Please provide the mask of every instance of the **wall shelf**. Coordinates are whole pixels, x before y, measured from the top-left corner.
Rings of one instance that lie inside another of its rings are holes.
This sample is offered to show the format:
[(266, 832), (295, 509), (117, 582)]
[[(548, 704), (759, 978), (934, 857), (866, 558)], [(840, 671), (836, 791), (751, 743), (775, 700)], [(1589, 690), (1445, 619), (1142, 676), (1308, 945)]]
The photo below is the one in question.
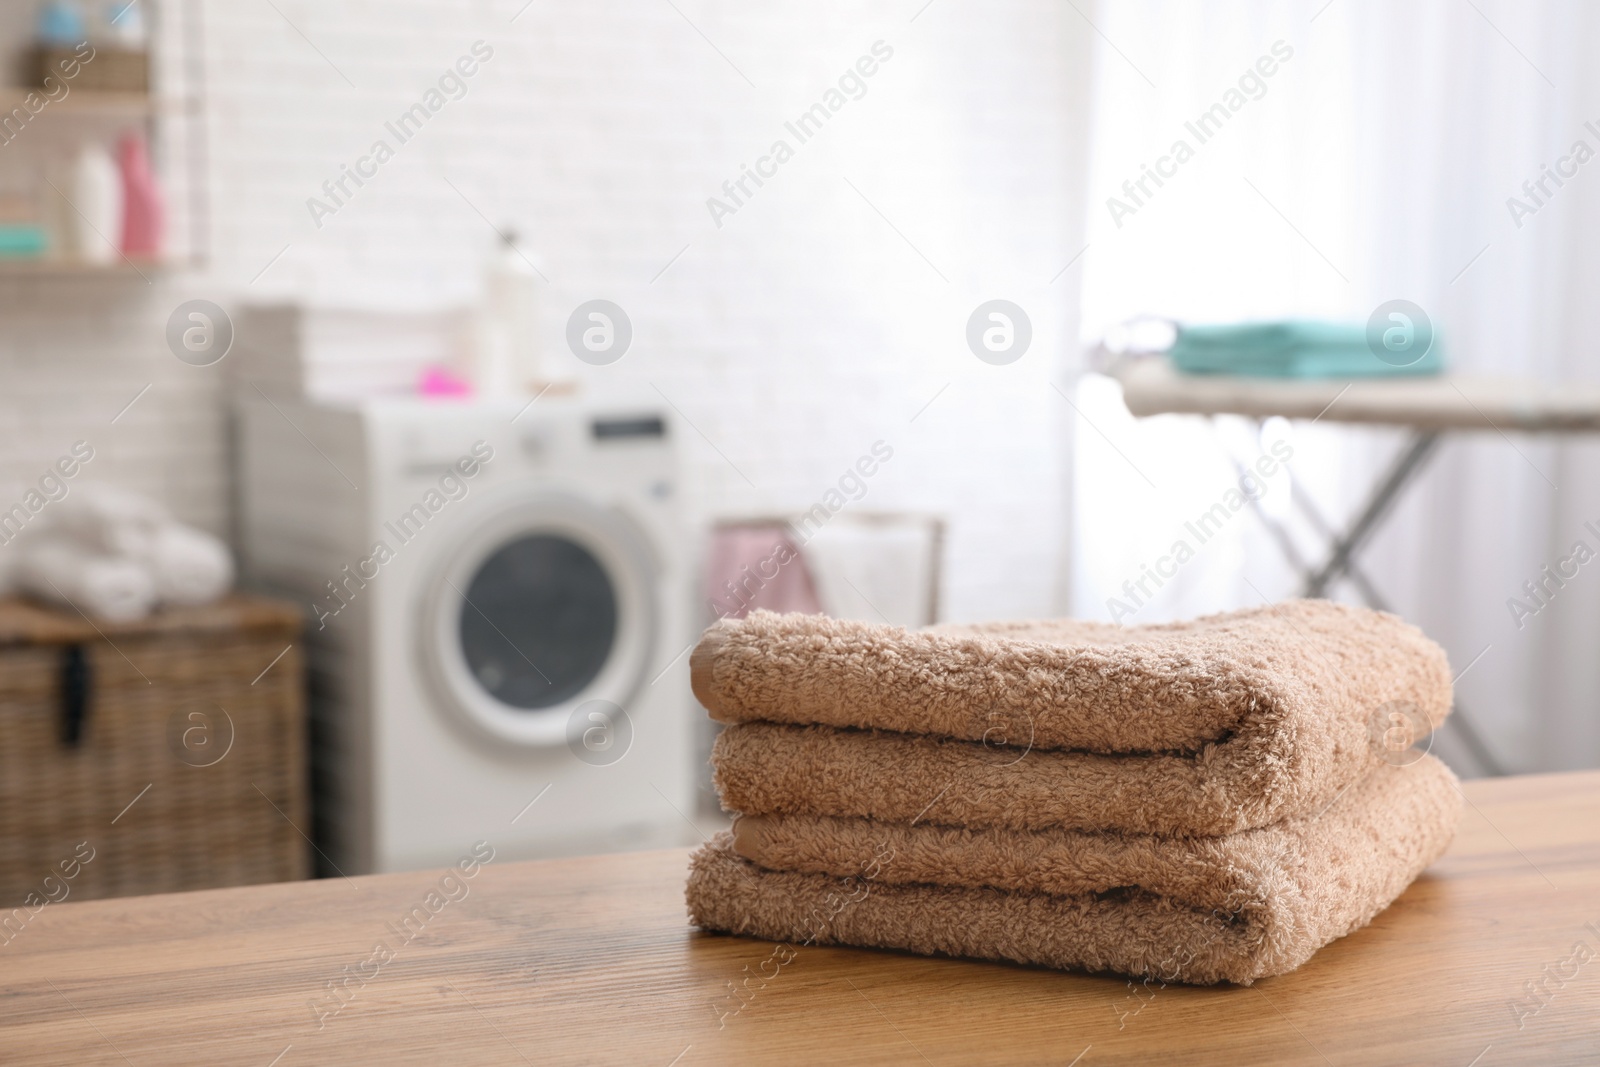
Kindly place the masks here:
[[(70, 115), (86, 118), (111, 118), (144, 119), (157, 110), (158, 102), (148, 94), (127, 92), (98, 92), (86, 90), (73, 90), (58, 101), (48, 102), (30, 121), (47, 120), (52, 115)], [(43, 92), (25, 87), (8, 87), (0, 90), (0, 118), (10, 115), (14, 109), (22, 108), (24, 100), (30, 92)]]
[[(48, 189), (59, 184), (79, 143), (96, 142), (109, 148), (127, 131), (143, 135), (164, 201), (163, 256), (156, 262), (93, 264), (64, 259), (0, 258), (0, 279), (155, 279), (157, 275), (199, 267), (206, 259), (211, 233), (205, 80), (206, 66), (203, 0), (171, 0), (145, 5), (148, 31), (144, 78), (114, 79), (108, 66), (97, 83), (84, 72), (76, 80), (62, 79), (67, 92), (52, 102), (34, 81), (39, 65), (33, 38), (35, 3), (0, 5), (0, 118), (10, 123), (0, 138), (0, 188), (8, 201), (35, 200), (32, 210), (9, 204), (7, 219), (36, 223), (51, 231), (53, 248), (64, 253), (70, 244), (63, 221), (71, 219), (51, 198), (67, 188)], [(22, 106), (31, 92), (47, 101), (36, 113)], [(117, 49), (109, 45), (98, 48), (102, 66), (114, 59)], [(8, 299), (15, 299), (15, 282), (7, 282)]]
[(98, 264), (68, 260), (0, 258), (0, 278), (18, 277), (144, 279), (173, 270), (184, 265), (180, 262), (135, 260), (130, 262), (119, 259), (116, 263)]

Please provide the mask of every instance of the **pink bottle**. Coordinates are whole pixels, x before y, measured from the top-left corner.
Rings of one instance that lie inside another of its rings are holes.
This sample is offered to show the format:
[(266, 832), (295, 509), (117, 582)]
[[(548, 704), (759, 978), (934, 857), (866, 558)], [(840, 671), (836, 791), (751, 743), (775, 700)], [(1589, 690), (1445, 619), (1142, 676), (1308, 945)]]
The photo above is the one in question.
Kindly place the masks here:
[(123, 225), (121, 237), (121, 250), (128, 258), (154, 260), (160, 256), (164, 214), (163, 200), (155, 177), (152, 171), (144, 138), (134, 133), (123, 135), (118, 144), (117, 155), (123, 190)]

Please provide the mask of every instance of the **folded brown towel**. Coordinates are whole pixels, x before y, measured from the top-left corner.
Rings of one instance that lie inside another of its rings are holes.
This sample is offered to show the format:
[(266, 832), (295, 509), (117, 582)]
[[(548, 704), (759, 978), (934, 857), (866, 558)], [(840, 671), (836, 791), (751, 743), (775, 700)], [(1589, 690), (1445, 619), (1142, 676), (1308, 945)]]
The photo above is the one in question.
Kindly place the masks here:
[[(1143, 832), (1224, 834), (1322, 807), (1372, 765), (1368, 723), (1386, 707), (1406, 707), (1436, 729), (1450, 712), (1452, 679), (1444, 652), (1417, 629), (1392, 615), (1320, 600), (1300, 600), (1175, 624), (1133, 627), (1068, 621), (999, 623), (918, 631), (814, 616), (761, 613), (711, 626), (691, 656), (692, 688), (718, 720), (883, 729), (927, 738), (872, 735), (871, 747), (851, 755), (846, 741), (870, 736), (799, 729), (727, 730), (716, 757), (726, 806), (736, 811), (870, 816), (908, 822), (939, 788), (952, 782), (940, 822), (1023, 829), (1050, 825)], [(1013, 747), (1030, 753), (1001, 775)], [(1051, 816), (1011, 810), (1048, 804)], [(1027, 790), (1031, 804), (1018, 804), (1014, 789)]]
[(782, 941), (856, 945), (1120, 973), (1169, 981), (1243, 983), (1292, 970), (1329, 942), (1365, 925), (1447, 848), (1462, 805), (1456, 779), (1442, 762), (1428, 756), (1405, 768), (1380, 764), (1320, 812), (1224, 839), (1159, 839), (1086, 834), (987, 832), (828, 819), (741, 821), (737, 838), (726, 833), (694, 853), (687, 893), (691, 921), (704, 928)]
[(1219, 835), (1266, 825), (1290, 811), (1311, 810), (1314, 800), (1325, 804), (1347, 783), (1325, 783), (1307, 796), (1274, 790), (1262, 777), (1216, 777), (1213, 761), (1173, 756), (1110, 757), (1076, 752), (1013, 749), (911, 734), (756, 723), (729, 725), (714, 743), (712, 759), (716, 787), (725, 810), (752, 815), (803, 814), (872, 818), (892, 822), (926, 821), (950, 826), (1019, 830), (1059, 828), (1139, 833)]

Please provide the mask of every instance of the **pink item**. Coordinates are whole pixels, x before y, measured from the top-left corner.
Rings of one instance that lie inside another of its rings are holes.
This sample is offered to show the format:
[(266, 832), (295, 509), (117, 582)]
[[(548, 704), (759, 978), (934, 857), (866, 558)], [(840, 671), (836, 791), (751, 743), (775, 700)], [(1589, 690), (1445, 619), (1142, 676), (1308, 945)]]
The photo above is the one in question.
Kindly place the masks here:
[(446, 369), (437, 365), (430, 365), (423, 370), (419, 378), (417, 388), (419, 394), (428, 397), (463, 397), (472, 395), (473, 388), (470, 382)]
[(122, 137), (117, 146), (117, 159), (121, 178), (124, 208), (120, 250), (129, 258), (156, 259), (160, 256), (164, 215), (164, 204), (158, 184), (151, 168), (145, 141), (139, 134), (129, 133)]
[(787, 530), (779, 525), (727, 525), (714, 529), (705, 572), (705, 590), (711, 611), (719, 617), (741, 618), (758, 607), (780, 612), (821, 613), (822, 609), (810, 574)]

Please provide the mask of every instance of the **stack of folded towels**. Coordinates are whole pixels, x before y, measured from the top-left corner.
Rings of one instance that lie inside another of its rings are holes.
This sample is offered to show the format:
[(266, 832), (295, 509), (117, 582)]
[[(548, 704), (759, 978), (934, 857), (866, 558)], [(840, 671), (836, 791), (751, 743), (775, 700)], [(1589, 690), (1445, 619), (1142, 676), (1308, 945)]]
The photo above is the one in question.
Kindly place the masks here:
[(1256, 377), (1308, 379), (1429, 375), (1441, 373), (1444, 366), (1439, 344), (1430, 332), (1414, 338), (1423, 349), (1414, 355), (1398, 352), (1394, 363), (1376, 355), (1363, 325), (1309, 320), (1286, 320), (1270, 322), (1179, 326), (1168, 356), (1180, 371), (1191, 374), (1223, 374)]
[(1242, 983), (1295, 969), (1326, 943), (1364, 926), (1446, 849), (1462, 805), (1456, 779), (1440, 761), (1412, 750), (1397, 758), (1382, 732), (1410, 718), (1424, 731), (1442, 724), (1452, 703), (1446, 654), (1420, 631), (1392, 615), (1310, 599), (1168, 625), (1129, 627), (1070, 621), (1001, 623), (913, 631), (811, 615), (754, 614), (710, 627), (692, 655), (692, 688), (724, 729), (712, 755), (721, 800), (737, 821), (693, 856), (687, 894), (691, 920), (704, 929), (799, 943), (845, 944), (1127, 974), (1166, 981)]
[(147, 616), (160, 605), (202, 605), (220, 598), (231, 588), (235, 572), (231, 553), (219, 538), (176, 520), (163, 506), (146, 496), (108, 485), (87, 483), (52, 505), (39, 525), (27, 529), (6, 575), (0, 575), (0, 587), (10, 585), (41, 600), (109, 622), (131, 622)]

